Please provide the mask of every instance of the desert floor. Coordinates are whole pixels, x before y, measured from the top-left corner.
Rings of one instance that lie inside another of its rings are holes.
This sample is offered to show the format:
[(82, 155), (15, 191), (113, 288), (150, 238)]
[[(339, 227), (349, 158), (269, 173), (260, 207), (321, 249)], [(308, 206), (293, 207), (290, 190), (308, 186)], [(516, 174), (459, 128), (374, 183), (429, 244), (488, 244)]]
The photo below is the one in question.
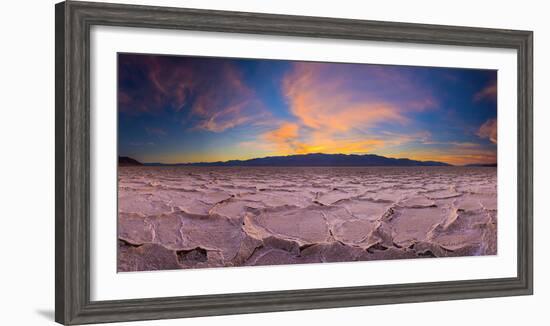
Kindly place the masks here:
[(271, 167), (145, 167), (119, 167), (118, 236), (118, 271), (124, 271), (308, 263), (483, 255), (496, 255), (497, 209), (496, 184), (496, 168), (480, 167), (333, 168)]

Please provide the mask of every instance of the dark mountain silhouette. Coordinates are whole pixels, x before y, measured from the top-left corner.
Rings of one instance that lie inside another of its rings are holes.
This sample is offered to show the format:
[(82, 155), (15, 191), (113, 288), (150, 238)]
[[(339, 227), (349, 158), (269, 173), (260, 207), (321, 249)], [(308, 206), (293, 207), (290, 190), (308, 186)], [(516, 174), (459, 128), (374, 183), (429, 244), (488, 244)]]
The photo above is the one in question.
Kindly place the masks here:
[(473, 164), (468, 164), (464, 166), (471, 167), (497, 167), (497, 163), (475, 163)]
[(294, 155), (284, 156), (276, 156), (243, 160), (233, 160), (222, 162), (211, 162), (189, 163), (172, 164), (154, 163), (145, 163), (145, 165), (154, 166), (163, 166), (167, 165), (172, 166), (279, 166), (283, 167), (288, 166), (353, 166), (357, 167), (362, 166), (450, 166), (450, 164), (432, 161), (418, 161), (405, 158), (389, 158), (382, 156), (371, 154), (361, 155), (349, 154), (328, 154), (317, 153), (313, 154)]
[(119, 156), (118, 159), (118, 165), (121, 166), (142, 166), (143, 164), (136, 160), (132, 158), (124, 156)]

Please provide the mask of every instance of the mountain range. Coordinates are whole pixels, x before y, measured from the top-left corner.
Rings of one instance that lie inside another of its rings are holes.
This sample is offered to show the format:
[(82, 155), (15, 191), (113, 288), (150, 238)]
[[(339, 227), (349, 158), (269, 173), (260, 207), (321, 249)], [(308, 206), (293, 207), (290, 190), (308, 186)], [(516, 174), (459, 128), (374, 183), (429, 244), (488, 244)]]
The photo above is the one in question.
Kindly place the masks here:
[(282, 167), (299, 166), (306, 166), (310, 167), (315, 166), (319, 167), (326, 166), (352, 166), (356, 167), (367, 166), (452, 166), (446, 163), (433, 161), (421, 161), (404, 158), (390, 158), (378, 155), (370, 154), (361, 155), (353, 154), (332, 154), (314, 153), (312, 154), (305, 154), (282, 156), (274, 156), (244, 160), (235, 160), (212, 162), (182, 163), (171, 164), (159, 163), (141, 163), (129, 157), (119, 157), (119, 165), (173, 166), (249, 166), (253, 167), (264, 166), (278, 166)]
[(132, 158), (125, 156), (119, 156), (118, 159), (118, 165), (121, 166), (138, 166), (145, 165), (140, 162)]

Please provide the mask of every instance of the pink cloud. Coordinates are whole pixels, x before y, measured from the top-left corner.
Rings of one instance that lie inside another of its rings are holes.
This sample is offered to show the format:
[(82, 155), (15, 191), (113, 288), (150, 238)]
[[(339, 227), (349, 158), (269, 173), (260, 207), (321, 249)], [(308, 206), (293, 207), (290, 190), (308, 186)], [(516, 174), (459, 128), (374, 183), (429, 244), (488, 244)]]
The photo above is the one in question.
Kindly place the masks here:
[(496, 80), (479, 91), (474, 95), (474, 101), (478, 102), (484, 100), (489, 100), (496, 101), (497, 95), (497, 87)]
[(202, 111), (198, 114), (204, 117), (204, 119), (198, 123), (197, 128), (203, 129), (214, 132), (221, 132), (227, 129), (233, 128), (240, 125), (253, 123), (257, 124), (261, 123), (260, 118), (265, 117), (269, 117), (269, 113), (260, 109), (263, 107), (260, 101), (252, 99), (253, 100), (246, 100), (228, 107), (224, 107), (216, 112)]
[(169, 56), (151, 56), (125, 55), (121, 61), (119, 68), (122, 84), (131, 84), (135, 87), (125, 87), (119, 91), (119, 107), (121, 111), (130, 114), (141, 114), (145, 113), (153, 115), (167, 111), (181, 113), (180, 118), (193, 120), (194, 128), (199, 128), (214, 132), (220, 132), (240, 125), (257, 121), (263, 118), (268, 114), (255, 92), (244, 83), (240, 71), (230, 62), (219, 59), (214, 60), (206, 58), (202, 59), (192, 58), (188, 63), (184, 57), (177, 60)]
[(495, 119), (490, 119), (485, 122), (485, 123), (481, 125), (477, 133), (478, 136), (482, 138), (486, 138), (490, 140), (492, 143), (496, 144), (497, 142), (497, 120)]

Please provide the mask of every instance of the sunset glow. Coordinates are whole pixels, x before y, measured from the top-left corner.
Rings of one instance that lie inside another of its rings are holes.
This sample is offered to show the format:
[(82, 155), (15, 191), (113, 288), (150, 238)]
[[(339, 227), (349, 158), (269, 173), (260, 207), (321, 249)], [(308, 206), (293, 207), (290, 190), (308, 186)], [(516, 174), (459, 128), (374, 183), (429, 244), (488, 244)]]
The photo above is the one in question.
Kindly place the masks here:
[(436, 161), (457, 165), (497, 162), (497, 72), (492, 70), (305, 62), (277, 60), (239, 59), (127, 54), (118, 54), (119, 155), (132, 157), (142, 162), (178, 163), (207, 162), (309, 153), (376, 154), (389, 157)]

